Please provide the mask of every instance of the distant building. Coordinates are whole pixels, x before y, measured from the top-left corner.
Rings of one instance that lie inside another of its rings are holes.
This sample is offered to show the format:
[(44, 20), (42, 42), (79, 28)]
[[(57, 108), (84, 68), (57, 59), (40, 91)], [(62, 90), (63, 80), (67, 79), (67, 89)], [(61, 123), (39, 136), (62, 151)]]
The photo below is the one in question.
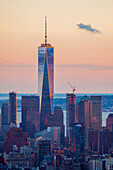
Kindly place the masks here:
[(30, 166), (31, 168), (35, 168), (36, 164), (36, 160), (37, 162), (36, 157), (34, 150), (33, 152), (32, 150), (30, 157)]
[(28, 160), (23, 153), (14, 152), (10, 152), (8, 155), (6, 162), (7, 165), (9, 169), (11, 169), (15, 168), (16, 170), (16, 167), (24, 167), (29, 168), (29, 161)]
[(66, 96), (66, 137), (68, 138), (68, 142), (70, 145), (70, 128), (73, 123), (77, 122), (76, 111), (76, 95), (73, 93), (67, 93)]
[(92, 96), (90, 97), (92, 104), (92, 128), (95, 130), (100, 130), (102, 127), (102, 96)]
[(9, 114), (10, 118), (9, 116), (9, 122), (15, 124), (17, 124), (17, 93), (13, 91), (14, 92), (10, 92), (9, 95)]
[(5, 132), (9, 131), (9, 116), (8, 107), (8, 103), (7, 102), (3, 102), (1, 106), (1, 129), (4, 133)]
[(43, 160), (45, 155), (46, 156), (48, 153), (51, 154), (51, 144), (50, 140), (39, 140), (38, 145), (38, 161), (39, 165)]
[(73, 123), (72, 126), (72, 132), (71, 141), (74, 154), (77, 160), (78, 159), (80, 161), (84, 161), (84, 157), (85, 143), (85, 130), (84, 125), (77, 123)]
[(60, 144), (60, 127), (56, 127), (52, 126), (54, 127), (49, 127), (46, 129), (42, 131), (36, 133), (35, 136), (37, 142), (40, 140), (50, 140), (53, 145), (54, 141), (55, 143)]
[(61, 144), (64, 144), (64, 135), (65, 129), (63, 121), (63, 112), (61, 108), (62, 107), (56, 107), (58, 106), (54, 107), (54, 114), (49, 115), (48, 117), (48, 121), (47, 126), (50, 127), (55, 126), (60, 127), (60, 140)]
[(90, 149), (96, 152), (98, 152), (99, 138), (99, 131), (97, 130), (90, 129), (88, 132), (88, 145)]
[(22, 128), (23, 132), (27, 132), (29, 137), (34, 138), (34, 133), (38, 131), (39, 129), (40, 124), (39, 111), (39, 102), (40, 104), (39, 96), (22, 96)]
[(92, 124), (92, 103), (90, 101), (89, 97), (85, 96), (82, 98), (81, 99), (78, 106), (79, 107), (78, 110), (79, 113), (78, 122), (79, 123), (83, 124), (85, 127), (85, 134), (86, 142), (86, 146), (88, 146), (88, 129), (90, 129)]
[(111, 148), (112, 143), (111, 136), (111, 132), (107, 129), (102, 129), (104, 130), (100, 131), (99, 136), (99, 153), (100, 155), (107, 154), (109, 153), (109, 149)]
[(54, 47), (47, 43), (47, 20), (45, 17), (45, 44), (41, 44), (40, 48), (39, 46), (38, 49), (38, 93), (40, 97), (40, 130), (43, 130), (47, 128), (47, 123), (48, 115), (50, 115), (54, 113), (54, 94)]
[(113, 120), (113, 113), (110, 113), (107, 118), (106, 121), (106, 128), (110, 130), (112, 133)]
[(5, 138), (4, 146), (3, 149), (4, 147), (4, 152), (9, 152), (13, 151), (13, 145), (17, 145), (17, 146), (20, 151), (20, 147), (24, 145), (28, 145), (27, 146), (29, 145), (28, 141), (28, 137), (26, 133), (23, 133), (21, 128), (12, 127), (11, 129), (10, 127), (10, 131), (6, 133)]
[(23, 153), (26, 158), (30, 159), (31, 154), (32, 150), (33, 149), (29, 146), (24, 145), (20, 147), (20, 153)]

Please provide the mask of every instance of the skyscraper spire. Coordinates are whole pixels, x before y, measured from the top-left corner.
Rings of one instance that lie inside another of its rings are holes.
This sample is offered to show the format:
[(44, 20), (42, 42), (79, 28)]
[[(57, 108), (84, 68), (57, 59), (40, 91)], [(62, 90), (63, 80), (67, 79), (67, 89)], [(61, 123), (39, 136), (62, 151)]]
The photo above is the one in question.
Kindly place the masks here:
[(47, 46), (47, 16), (45, 16), (45, 46)]

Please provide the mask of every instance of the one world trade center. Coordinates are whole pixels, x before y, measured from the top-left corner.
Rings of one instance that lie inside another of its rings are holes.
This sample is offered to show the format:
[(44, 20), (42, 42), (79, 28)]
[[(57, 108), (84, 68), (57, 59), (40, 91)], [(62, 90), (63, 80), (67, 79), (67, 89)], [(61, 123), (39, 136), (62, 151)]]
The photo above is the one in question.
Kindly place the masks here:
[(48, 116), (49, 114), (53, 114), (54, 112), (54, 93), (54, 47), (47, 43), (47, 19), (45, 16), (45, 44), (41, 44), (40, 48), (39, 46), (38, 49), (38, 94), (40, 97), (40, 130), (43, 130), (47, 128)]

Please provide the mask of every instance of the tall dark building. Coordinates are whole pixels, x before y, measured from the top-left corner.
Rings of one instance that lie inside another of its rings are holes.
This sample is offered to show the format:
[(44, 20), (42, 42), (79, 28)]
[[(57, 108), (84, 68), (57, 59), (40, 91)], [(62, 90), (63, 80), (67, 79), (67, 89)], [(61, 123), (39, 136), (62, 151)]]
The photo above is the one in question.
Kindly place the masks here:
[(67, 93), (66, 96), (66, 135), (69, 141), (69, 145), (70, 143), (70, 128), (72, 124), (76, 122), (76, 95), (73, 93)]
[(17, 122), (17, 93), (13, 91), (14, 92), (10, 92), (9, 95), (9, 113), (10, 119), (9, 117), (9, 122), (15, 124), (16, 126)]
[(107, 154), (109, 153), (109, 149), (110, 149), (112, 145), (112, 141), (111, 132), (107, 129), (102, 129), (104, 130), (100, 131), (99, 136), (99, 151), (100, 155)]
[(78, 107), (80, 108), (78, 110), (79, 114), (78, 118), (78, 122), (84, 125), (85, 127), (85, 132), (86, 142), (86, 146), (88, 146), (88, 129), (92, 128), (91, 127), (92, 115), (92, 103), (90, 101), (89, 97), (85, 96), (80, 100)]
[(83, 125), (78, 123), (73, 123), (72, 126), (72, 137), (71, 138), (73, 139), (71, 139), (73, 151), (76, 158), (77, 159), (80, 161), (84, 161), (84, 157), (85, 143), (85, 129)]
[(95, 130), (100, 130), (102, 127), (102, 96), (92, 96), (90, 97), (92, 104), (92, 128)]
[(90, 149), (97, 152), (98, 151), (99, 139), (99, 131), (97, 130), (90, 129), (88, 132), (88, 145)]
[(8, 131), (6, 130), (10, 128), (8, 128), (9, 120), (9, 116), (8, 107), (8, 103), (7, 102), (3, 102), (1, 106), (1, 130), (4, 132)]
[(106, 128), (110, 130), (112, 133), (113, 121), (113, 113), (110, 113), (107, 118), (106, 121)]
[(34, 137), (34, 133), (39, 130), (40, 123), (39, 112), (39, 105), (40, 103), (39, 96), (22, 96), (22, 128), (23, 132), (27, 132), (29, 137)]
[(38, 49), (38, 93), (40, 97), (40, 130), (43, 130), (47, 128), (47, 119), (48, 115), (55, 113), (54, 112), (53, 100), (54, 98), (54, 47), (52, 47), (50, 43), (49, 45), (47, 42), (47, 20), (45, 17), (45, 44), (41, 44), (40, 48), (39, 46)]

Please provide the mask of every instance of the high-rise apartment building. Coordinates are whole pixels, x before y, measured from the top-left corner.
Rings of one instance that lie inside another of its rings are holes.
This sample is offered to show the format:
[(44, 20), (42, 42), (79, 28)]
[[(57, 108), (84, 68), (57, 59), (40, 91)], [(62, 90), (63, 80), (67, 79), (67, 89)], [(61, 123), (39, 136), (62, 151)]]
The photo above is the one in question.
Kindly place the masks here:
[(47, 128), (47, 118), (49, 114), (53, 114), (54, 110), (53, 102), (54, 96), (54, 47), (47, 43), (47, 20), (45, 17), (45, 44), (41, 44), (40, 48), (39, 46), (38, 49), (38, 93), (40, 97), (40, 130), (43, 130)]
[(72, 124), (76, 122), (76, 95), (73, 93), (67, 93), (66, 96), (66, 135), (69, 141), (68, 143), (70, 143), (70, 129)]
[(8, 103), (7, 102), (3, 102), (1, 106), (1, 130), (4, 131), (6, 130), (9, 122), (9, 118), (8, 109)]
[(13, 91), (14, 92), (10, 92), (9, 95), (9, 114), (10, 118), (9, 116), (9, 122), (15, 124), (16, 126), (17, 122), (17, 93)]
[(92, 96), (90, 97), (92, 104), (92, 128), (95, 130), (100, 130), (102, 127), (102, 96)]
[(32, 137), (30, 138), (34, 137), (34, 133), (39, 130), (40, 123), (39, 112), (39, 105), (40, 103), (39, 96), (22, 96), (22, 128), (23, 132), (27, 132), (29, 137)]

